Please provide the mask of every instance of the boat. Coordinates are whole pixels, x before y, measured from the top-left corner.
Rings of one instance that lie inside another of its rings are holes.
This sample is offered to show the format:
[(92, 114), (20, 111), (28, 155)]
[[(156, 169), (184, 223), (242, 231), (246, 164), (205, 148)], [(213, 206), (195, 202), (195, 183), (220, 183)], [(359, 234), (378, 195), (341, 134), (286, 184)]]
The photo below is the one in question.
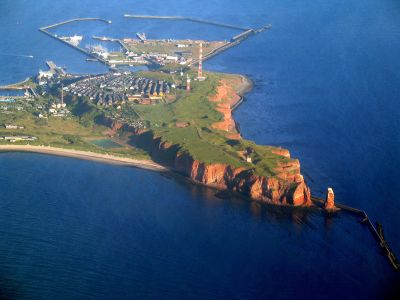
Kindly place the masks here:
[(142, 33), (136, 33), (136, 36), (142, 41), (146, 41), (147, 39), (146, 35), (143, 31)]
[(81, 41), (82, 41), (83, 37), (84, 36), (75, 35), (73, 36), (66, 36), (60, 37), (60, 39), (73, 45), (74, 46), (78, 46)]

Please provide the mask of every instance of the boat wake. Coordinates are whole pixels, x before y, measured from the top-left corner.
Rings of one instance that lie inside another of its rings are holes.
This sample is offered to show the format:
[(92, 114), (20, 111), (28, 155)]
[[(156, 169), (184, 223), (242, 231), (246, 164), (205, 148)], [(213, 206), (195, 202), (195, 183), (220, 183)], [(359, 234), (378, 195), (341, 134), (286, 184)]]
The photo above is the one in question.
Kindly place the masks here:
[(4, 53), (0, 53), (0, 56), (9, 56), (20, 57), (33, 59), (34, 57), (33, 55), (29, 55), (15, 54)]

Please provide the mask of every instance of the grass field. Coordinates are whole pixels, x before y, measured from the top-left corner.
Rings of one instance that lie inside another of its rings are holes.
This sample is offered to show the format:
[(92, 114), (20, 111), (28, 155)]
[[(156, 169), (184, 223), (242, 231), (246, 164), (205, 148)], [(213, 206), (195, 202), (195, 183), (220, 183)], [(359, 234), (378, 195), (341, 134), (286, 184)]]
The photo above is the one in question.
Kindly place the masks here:
[[(127, 156), (129, 157), (144, 158), (148, 159), (150, 157), (142, 150), (131, 147), (111, 148), (100, 147), (95, 145), (90, 141), (97, 140), (101, 140), (109, 138), (103, 133), (109, 128), (99, 125), (86, 127), (79, 123), (78, 119), (74, 117), (68, 118), (63, 118), (49, 117), (49, 119), (40, 119), (28, 112), (16, 112), (12, 114), (0, 113), (0, 136), (5, 136), (28, 135), (37, 137), (38, 141), (28, 143), (32, 145), (41, 145), (65, 148), (70, 148), (101, 153), (108, 153)], [(24, 127), (24, 129), (6, 129), (3, 124), (13, 124)], [(6, 144), (10, 142), (0, 141), (0, 143)], [(23, 144), (28, 142), (17, 142), (17, 144)]]
[[(193, 57), (197, 58), (199, 54), (199, 43), (191, 40), (149, 40), (144, 43), (137, 40), (125, 40), (124, 43), (126, 47), (135, 53), (164, 53), (170, 55), (176, 55), (176, 53), (184, 53), (184, 56), (189, 57)], [(204, 55), (208, 54), (215, 49), (222, 46), (227, 42), (223, 41), (217, 41), (207, 42), (203, 41), (203, 51)], [(179, 43), (181, 47), (177, 47)]]
[[(213, 124), (223, 120), (223, 115), (217, 109), (217, 104), (208, 100), (216, 93), (221, 80), (238, 89), (242, 78), (238, 75), (234, 75), (215, 73), (206, 73), (207, 79), (203, 81), (192, 80), (192, 89), (190, 94), (183, 89), (177, 90), (175, 101), (170, 103), (162, 102), (154, 105), (124, 104), (118, 114), (123, 116), (128, 122), (140, 119), (145, 123), (148, 130), (148, 135), (159, 137), (164, 141), (174, 145), (175, 151), (185, 152), (190, 154), (193, 158), (205, 163), (217, 163), (228, 164), (234, 167), (243, 167), (247, 169), (253, 169), (256, 174), (266, 176), (276, 176), (276, 167), (281, 163), (287, 163), (289, 159), (273, 153), (274, 147), (260, 146), (244, 139), (232, 140), (226, 132), (214, 128)], [(74, 115), (68, 118), (49, 117), (49, 119), (40, 119), (31, 111), (14, 111), (10, 113), (0, 112), (0, 124), (11, 124), (24, 126), (24, 129), (10, 130), (0, 127), (0, 136), (13, 135), (27, 135), (36, 136), (38, 140), (29, 144), (33, 144), (76, 149), (123, 156), (148, 159), (149, 155), (145, 147), (132, 147), (132, 141), (128, 132), (112, 132), (111, 137), (116, 133), (116, 138), (110, 138), (110, 128), (98, 124), (100, 115), (109, 115), (117, 112), (117, 107), (99, 108), (82, 98), (70, 101), (69, 108)], [(183, 86), (186, 82), (178, 75), (159, 72), (142, 71), (138, 72), (138, 76), (164, 80)], [(243, 154), (250, 149), (252, 162), (247, 162)], [(45, 99), (38, 99), (41, 103), (54, 97), (50, 95)], [(193, 80), (197, 74), (189, 71), (189, 75)], [(0, 143), (9, 143), (1, 140)]]
[[(130, 109), (134, 109), (141, 118), (147, 121), (154, 135), (169, 143), (177, 145), (182, 152), (188, 152), (194, 158), (206, 163), (222, 163), (231, 165), (237, 167), (243, 167), (254, 170), (259, 175), (271, 176), (276, 175), (274, 169), (278, 163), (283, 163), (288, 161), (288, 159), (273, 153), (273, 147), (263, 146), (259, 146), (249, 141), (243, 140), (235, 141), (228, 138), (225, 132), (213, 128), (212, 124), (223, 120), (223, 115), (216, 110), (216, 104), (209, 101), (209, 97), (214, 94), (220, 79), (238, 82), (238, 76), (232, 75), (225, 75), (213, 73), (207, 73), (207, 80), (202, 82), (197, 81), (193, 81), (191, 93), (181, 92), (178, 96), (179, 100), (171, 104), (162, 104), (150, 106), (135, 105)], [(248, 148), (253, 149), (252, 158), (253, 163), (246, 162), (243, 157), (243, 153)], [(189, 126), (181, 128), (176, 126), (176, 123), (185, 123)]]

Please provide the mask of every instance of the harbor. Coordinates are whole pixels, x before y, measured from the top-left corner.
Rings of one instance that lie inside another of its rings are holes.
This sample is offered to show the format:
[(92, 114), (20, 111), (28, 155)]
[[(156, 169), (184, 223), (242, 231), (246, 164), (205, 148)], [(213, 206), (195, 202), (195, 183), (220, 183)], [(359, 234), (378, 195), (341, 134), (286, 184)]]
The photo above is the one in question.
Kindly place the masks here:
[[(30, 78), (26, 78), (26, 79), (20, 82), (15, 83), (7, 85), (0, 86), (0, 91), (11, 91), (9, 92), (16, 91), (25, 91), (24, 95), (13, 97), (14, 98), (21, 98), (26, 97), (24, 98), (36, 97), (37, 95), (35, 91), (29, 83), (30, 82)], [(0, 96), (0, 98), (3, 98), (3, 101), (5, 96)]]
[(63, 37), (60, 37), (56, 34), (54, 34), (48, 31), (48, 29), (52, 29), (57, 27), (63, 25), (75, 22), (90, 21), (99, 21), (108, 24), (112, 24), (112, 21), (100, 18), (75, 18), (68, 20), (64, 21), (54, 24), (46, 26), (39, 28), (39, 31), (75, 49), (85, 54), (90, 57), (92, 57), (105, 64), (108, 65), (107, 61), (86, 50), (83, 48), (79, 47), (79, 45), (68, 41), (68, 40)]
[[(85, 54), (90, 58), (88, 61), (96, 60), (113, 69), (118, 65), (145, 65), (149, 64), (162, 66), (166, 64), (176, 63), (189, 66), (195, 65), (199, 63), (194, 51), (177, 51), (180, 49), (174, 49), (172, 53), (171, 45), (166, 45), (168, 40), (149, 40), (146, 36), (146, 32), (140, 32), (136, 33), (137, 41), (143, 45), (145, 49), (149, 48), (149, 52), (143, 52), (135, 53), (132, 50), (137, 48), (138, 44), (133, 44), (133, 49), (128, 43), (135, 43), (135, 39), (124, 39), (102, 36), (92, 36), (92, 40), (97, 40), (101, 42), (114, 42), (119, 44), (124, 51), (119, 54), (117, 52), (112, 55), (105, 49), (98, 49), (102, 46), (94, 46), (86, 49), (78, 45), (83, 37), (78, 35), (70, 36), (59, 36), (49, 31), (49, 30), (69, 23), (85, 21), (99, 21), (108, 24), (112, 24), (112, 21), (100, 18), (76, 18), (50, 25), (42, 27), (39, 30), (43, 33)], [(207, 60), (239, 44), (251, 36), (262, 32), (272, 27), (270, 24), (258, 29), (254, 29), (202, 19), (180, 16), (163, 16), (141, 15), (133, 15), (125, 14), (124, 18), (143, 19), (176, 20), (193, 22), (242, 31), (242, 32), (234, 36), (227, 42), (214, 42), (198, 41), (192, 44), (195, 45), (202, 43), (206, 45), (211, 43), (211, 48), (204, 52), (203, 61)], [(152, 44), (162, 47), (170, 48), (170, 52), (163, 53), (151, 52), (152, 47), (145, 47)], [(178, 48), (192, 47), (194, 46), (185, 45), (183, 41), (176, 40), (175, 45)], [(192, 53), (188, 57), (187, 53)], [(117, 59), (112, 57), (117, 56)]]

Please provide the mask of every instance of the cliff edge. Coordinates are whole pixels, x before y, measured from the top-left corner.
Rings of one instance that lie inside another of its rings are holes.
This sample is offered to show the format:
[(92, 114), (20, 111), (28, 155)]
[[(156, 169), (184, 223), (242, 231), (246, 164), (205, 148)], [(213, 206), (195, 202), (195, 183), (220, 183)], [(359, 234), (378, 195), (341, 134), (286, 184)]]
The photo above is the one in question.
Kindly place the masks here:
[[(255, 200), (279, 205), (312, 206), (310, 191), (300, 172), (300, 162), (296, 159), (292, 159), (288, 150), (277, 147), (257, 145), (242, 138), (232, 116), (232, 109), (241, 99), (240, 91), (245, 89), (247, 79), (242, 76), (232, 76), (211, 78), (206, 80), (214, 80), (213, 92), (209, 92), (207, 98), (204, 98), (204, 90), (207, 86), (203, 83), (198, 82), (191, 92), (169, 109), (174, 112), (173, 125), (168, 124), (160, 128), (153, 128), (146, 132), (138, 134), (135, 139), (137, 144), (143, 145), (155, 160), (188, 177), (195, 182), (209, 186), (234, 191), (248, 196)], [(195, 97), (196, 89), (202, 92), (202, 97)], [(184, 115), (182, 109), (186, 100), (188, 105)], [(192, 114), (187, 115), (188, 106)], [(209, 107), (211, 111), (205, 111), (204, 107)]]

